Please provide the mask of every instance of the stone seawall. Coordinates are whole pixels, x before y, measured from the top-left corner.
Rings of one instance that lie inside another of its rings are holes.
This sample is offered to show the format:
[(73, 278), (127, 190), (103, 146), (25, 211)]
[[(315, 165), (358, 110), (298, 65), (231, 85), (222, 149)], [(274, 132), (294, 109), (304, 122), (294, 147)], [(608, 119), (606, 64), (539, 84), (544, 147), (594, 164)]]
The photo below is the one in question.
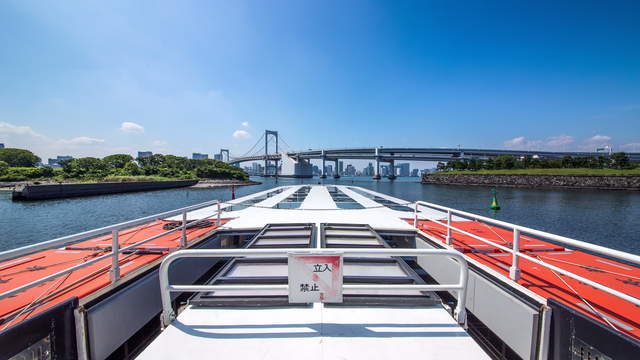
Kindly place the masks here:
[(87, 196), (110, 194), (143, 191), (158, 190), (183, 187), (192, 186), (197, 184), (198, 180), (181, 180), (179, 181), (154, 181), (132, 182), (116, 182), (94, 183), (60, 184), (34, 185), (23, 185), (15, 188), (12, 194), (12, 200), (41, 200), (63, 198)]
[(510, 174), (441, 174), (434, 173), (430, 174), (423, 174), (422, 183), (425, 184), (495, 186), (533, 188), (559, 188), (582, 189), (613, 190), (627, 190), (640, 191), (640, 176), (636, 175), (564, 175)]

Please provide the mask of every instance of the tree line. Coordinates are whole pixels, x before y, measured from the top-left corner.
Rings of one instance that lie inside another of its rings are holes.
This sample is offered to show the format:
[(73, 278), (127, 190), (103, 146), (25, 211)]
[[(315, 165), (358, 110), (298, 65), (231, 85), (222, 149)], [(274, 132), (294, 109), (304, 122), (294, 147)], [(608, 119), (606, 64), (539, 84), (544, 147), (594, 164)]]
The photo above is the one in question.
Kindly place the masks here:
[(6, 148), (8, 149), (0, 149), (0, 181), (20, 181), (30, 179), (60, 177), (64, 179), (99, 179), (111, 176), (149, 176), (178, 179), (227, 179), (248, 180), (248, 174), (241, 169), (221, 161), (210, 159), (202, 159), (196, 160), (170, 155), (155, 154), (151, 156), (135, 159), (131, 156), (126, 154), (115, 154), (101, 158), (89, 157), (60, 161), (61, 169), (54, 169), (48, 166), (36, 167), (41, 159), (27, 150)]
[(482, 170), (525, 169), (566, 168), (585, 168), (600, 169), (604, 168), (623, 169), (629, 169), (638, 167), (639, 163), (632, 163), (624, 152), (618, 152), (609, 156), (587, 157), (578, 157), (566, 156), (560, 159), (552, 159), (525, 157), (520, 158), (509, 155), (505, 155), (485, 160), (481, 159), (458, 159), (445, 162), (439, 162), (437, 166), (437, 171), (454, 171), (467, 170), (471, 171)]

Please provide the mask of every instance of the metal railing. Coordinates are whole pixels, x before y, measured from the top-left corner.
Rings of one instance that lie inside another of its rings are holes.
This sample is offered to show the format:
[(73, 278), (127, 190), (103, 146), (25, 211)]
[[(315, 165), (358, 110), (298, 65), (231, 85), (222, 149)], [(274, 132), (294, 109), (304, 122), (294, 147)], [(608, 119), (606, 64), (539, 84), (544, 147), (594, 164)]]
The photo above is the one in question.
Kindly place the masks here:
[(458, 299), (454, 314), (454, 318), (463, 326), (466, 322), (466, 291), (468, 275), (468, 269), (467, 262), (463, 255), (456, 251), (439, 249), (357, 249), (353, 248), (335, 249), (220, 249), (182, 250), (174, 252), (165, 257), (160, 265), (159, 276), (163, 311), (161, 319), (164, 327), (168, 326), (176, 317), (171, 304), (171, 292), (207, 292), (219, 290), (231, 291), (236, 290), (288, 290), (288, 285), (170, 285), (169, 280), (169, 267), (175, 261), (182, 258), (200, 258), (209, 257), (213, 258), (247, 256), (286, 256), (290, 253), (308, 255), (327, 254), (347, 256), (420, 256), (438, 255), (451, 257), (457, 260), (460, 267), (459, 281), (457, 284), (433, 285), (420, 284), (412, 285), (382, 284), (343, 284), (343, 290), (389, 290), (404, 291), (408, 290), (423, 291), (457, 291)]
[[(109, 272), (111, 282), (114, 283), (120, 279), (119, 255), (124, 252), (135, 248), (148, 242), (181, 230), (180, 247), (185, 247), (187, 243), (186, 229), (215, 216), (217, 217), (216, 225), (221, 226), (221, 212), (219, 200), (215, 200), (206, 202), (121, 223), (62, 237), (55, 239), (11, 250), (0, 252), (0, 262), (38, 251), (75, 242), (92, 237), (105, 234), (111, 232), (112, 245), (110, 251), (105, 254), (47, 276), (0, 294), (0, 300), (9, 297), (33, 287), (108, 258), (112, 258), (112, 263)], [(182, 225), (173, 229), (169, 230), (121, 248), (118, 239), (118, 231), (128, 228), (182, 214)], [(217, 211), (210, 215), (187, 223), (187, 212), (211, 206), (217, 205)]]
[[(581, 249), (608, 257), (640, 265), (640, 256), (616, 250), (537, 230), (474, 214), (435, 204), (417, 200), (414, 211), (414, 226), (418, 228), (418, 217), (419, 207), (422, 206), (446, 212), (447, 223), (422, 215), (425, 219), (445, 227), (447, 231), (445, 243), (451, 247), (452, 231), (454, 231), (493, 246), (499, 249), (512, 254), (512, 265), (509, 270), (509, 278), (515, 281), (519, 280), (521, 271), (518, 258), (522, 258), (593, 287), (634, 304), (640, 307), (640, 299), (634, 297), (563, 269), (523, 253), (520, 250), (520, 238), (523, 233), (575, 248)], [(495, 225), (512, 231), (513, 235), (511, 247), (505, 246), (453, 226), (451, 220), (453, 215)]]

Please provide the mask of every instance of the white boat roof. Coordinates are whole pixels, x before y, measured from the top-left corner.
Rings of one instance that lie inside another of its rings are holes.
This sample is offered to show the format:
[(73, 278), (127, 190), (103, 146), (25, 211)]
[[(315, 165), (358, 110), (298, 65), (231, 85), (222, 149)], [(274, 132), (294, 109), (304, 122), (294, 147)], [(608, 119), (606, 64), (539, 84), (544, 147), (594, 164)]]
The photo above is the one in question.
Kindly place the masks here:
[(408, 359), (412, 358), (433, 359), (486, 359), (490, 358), (441, 306), (409, 308), (383, 307), (336, 307), (318, 303), (308, 307), (258, 308), (202, 308), (190, 306), (144, 350), (138, 359), (185, 359), (215, 357), (230, 359), (272, 359), (276, 360), (295, 359), (313, 360), (318, 359)]
[[(453, 359), (464, 358), (489, 359), (482, 349), (455, 320), (438, 300), (425, 305), (407, 304), (395, 307), (395, 302), (370, 307), (360, 304), (341, 306), (318, 303), (307, 306), (280, 306), (238, 307), (237, 302), (224, 306), (208, 306), (195, 302), (187, 306), (177, 317), (140, 355), (139, 359), (182, 359), (214, 356), (229, 359), (379, 359), (402, 358)], [(349, 237), (353, 230), (340, 224), (356, 224), (382, 230), (413, 231), (414, 227), (405, 220), (414, 218), (414, 204), (366, 189), (351, 186), (331, 185), (297, 185), (271, 189), (224, 203), (222, 217), (229, 220), (223, 228), (235, 230), (257, 229), (278, 224), (332, 224), (346, 237), (333, 235), (332, 244), (373, 241), (368, 239)], [(209, 216), (215, 218), (217, 206), (190, 212), (187, 219), (193, 220)], [(424, 208), (418, 217), (441, 219), (446, 218), (446, 213)], [(271, 269), (258, 271), (257, 277), (280, 275), (284, 270), (275, 265)], [(380, 267), (368, 267), (362, 275), (400, 275), (395, 273), (375, 273), (382, 271)], [(246, 273), (233, 266), (228, 276), (246, 276)], [(315, 247), (323, 247), (320, 241), (316, 241)], [(255, 272), (255, 267), (244, 267)], [(179, 216), (170, 220), (183, 220)]]
[[(374, 228), (380, 229), (413, 230), (412, 226), (403, 219), (413, 219), (413, 209), (415, 204), (361, 187), (338, 185), (294, 185), (274, 188), (225, 202), (221, 207), (223, 210), (222, 219), (231, 219), (223, 226), (228, 229), (251, 228), (260, 228), (270, 223), (342, 223), (367, 224)], [(290, 209), (273, 207), (282, 203), (298, 191), (306, 188), (310, 189), (298, 208)], [(363, 207), (358, 209), (347, 209), (338, 207), (342, 202), (334, 200), (328, 191), (335, 188), (340, 191), (355, 203)], [(188, 213), (188, 220), (194, 220), (215, 215), (217, 211), (216, 205), (196, 210)], [(439, 210), (424, 208), (420, 209), (419, 218), (446, 219), (446, 213)], [(178, 215), (167, 220), (182, 221), (182, 217)], [(453, 221), (467, 221), (468, 219), (454, 216)], [(390, 209), (389, 204), (395, 204)], [(256, 199), (261, 201), (253, 203)]]

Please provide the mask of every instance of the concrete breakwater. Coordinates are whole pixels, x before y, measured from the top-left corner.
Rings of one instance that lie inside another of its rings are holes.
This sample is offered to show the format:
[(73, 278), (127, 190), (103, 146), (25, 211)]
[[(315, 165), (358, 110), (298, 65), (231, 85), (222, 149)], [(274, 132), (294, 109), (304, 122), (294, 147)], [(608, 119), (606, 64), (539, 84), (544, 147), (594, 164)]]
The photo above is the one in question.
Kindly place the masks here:
[(87, 196), (110, 194), (143, 191), (157, 190), (193, 186), (199, 181), (195, 180), (180, 180), (178, 181), (152, 181), (130, 182), (79, 183), (71, 184), (20, 185), (14, 188), (12, 195), (12, 200), (40, 200)]
[(442, 174), (433, 173), (422, 175), (422, 184), (462, 185), (479, 186), (496, 186), (530, 188), (557, 188), (580, 189), (615, 190), (629, 190), (640, 191), (640, 176), (636, 175), (553, 175), (527, 174), (477, 174), (472, 173), (464, 174)]

